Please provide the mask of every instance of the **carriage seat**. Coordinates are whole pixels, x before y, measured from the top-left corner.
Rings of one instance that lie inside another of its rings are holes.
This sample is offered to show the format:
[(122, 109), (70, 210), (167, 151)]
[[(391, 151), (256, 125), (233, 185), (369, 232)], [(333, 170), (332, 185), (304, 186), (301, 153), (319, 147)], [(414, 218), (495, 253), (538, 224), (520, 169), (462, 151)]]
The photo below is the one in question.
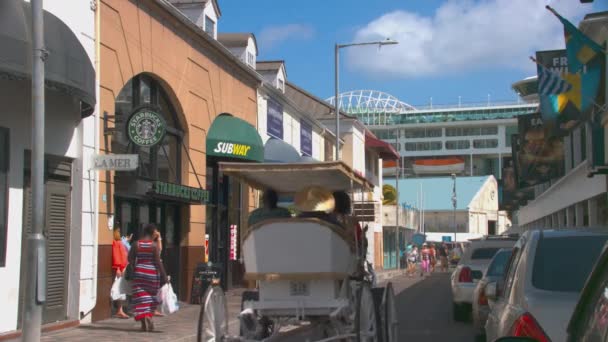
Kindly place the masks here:
[(252, 225), (243, 237), (243, 256), (245, 267), (245, 278), (249, 280), (271, 281), (282, 280), (335, 280), (347, 278), (352, 272), (356, 262), (355, 253), (354, 238), (343, 227), (315, 218), (282, 218), (266, 220)]

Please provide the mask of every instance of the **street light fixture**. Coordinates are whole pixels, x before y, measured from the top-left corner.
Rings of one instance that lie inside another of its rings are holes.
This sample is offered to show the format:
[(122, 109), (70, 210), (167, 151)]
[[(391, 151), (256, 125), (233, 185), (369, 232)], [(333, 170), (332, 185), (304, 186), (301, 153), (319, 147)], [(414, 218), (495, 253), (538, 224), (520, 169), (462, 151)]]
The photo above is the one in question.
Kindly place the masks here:
[(452, 196), (453, 212), (453, 216), (454, 236), (454, 241), (455, 243), (457, 239), (457, 235), (456, 214), (457, 201), (456, 190), (456, 174), (452, 172), (451, 177), (453, 181), (453, 191)]
[(334, 100), (336, 119), (336, 140), (335, 161), (340, 160), (339, 147), (340, 136), (339, 121), (339, 102), (338, 98), (339, 94), (339, 50), (343, 48), (355, 46), (376, 45), (380, 47), (384, 45), (394, 45), (399, 43), (388, 38), (386, 40), (382, 41), (365, 42), (342, 44), (335, 44), (335, 95)]

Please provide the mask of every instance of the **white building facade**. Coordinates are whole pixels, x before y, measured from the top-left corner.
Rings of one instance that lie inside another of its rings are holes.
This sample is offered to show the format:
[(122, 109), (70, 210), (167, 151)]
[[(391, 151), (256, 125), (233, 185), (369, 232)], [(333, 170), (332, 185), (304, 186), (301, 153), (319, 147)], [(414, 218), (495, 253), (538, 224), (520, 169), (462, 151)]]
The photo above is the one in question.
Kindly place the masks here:
[[(61, 42), (48, 35), (44, 44), (49, 53), (46, 65), (45, 194), (45, 235), (47, 239), (47, 300), (43, 313), (44, 324), (59, 322), (77, 322), (91, 311), (96, 302), (96, 242), (97, 174), (89, 170), (90, 160), (98, 148), (98, 114), (95, 109), (98, 90), (96, 79), (96, 2), (69, 0), (46, 0), (44, 4), (45, 30), (64, 37)], [(6, 48), (0, 53), (5, 61), (17, 56), (23, 65), (0, 62), (0, 102), (4, 104), (4, 111), (0, 118), (0, 147), (2, 151), (0, 177), (0, 225), (2, 238), (0, 274), (3, 309), (0, 315), (0, 333), (15, 331), (21, 328), (22, 303), (26, 274), (23, 270), (25, 239), (31, 227), (30, 153), (31, 149), (31, 70), (26, 62), (31, 54), (31, 42), (27, 46), (11, 45), (17, 40), (29, 42), (29, 3), (19, 0), (7, 0), (0, 3), (0, 30), (4, 34), (2, 44)], [(8, 31), (2, 23), (12, 25)]]

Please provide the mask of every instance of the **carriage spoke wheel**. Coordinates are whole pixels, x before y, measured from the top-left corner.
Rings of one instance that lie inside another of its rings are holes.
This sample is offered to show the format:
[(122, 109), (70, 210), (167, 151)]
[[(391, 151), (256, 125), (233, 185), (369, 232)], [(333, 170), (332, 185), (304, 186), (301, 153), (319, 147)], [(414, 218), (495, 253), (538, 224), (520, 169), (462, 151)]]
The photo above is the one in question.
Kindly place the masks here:
[(355, 321), (354, 327), (357, 342), (378, 342), (378, 325), (373, 296), (369, 286), (367, 283), (362, 283), (358, 291), (356, 304)]
[(199, 316), (197, 331), (197, 342), (219, 342), (224, 340), (228, 334), (228, 320), (227, 316), (228, 312), (226, 299), (223, 291), (220, 286), (210, 286), (204, 295)]
[(384, 292), (382, 301), (380, 309), (381, 316), (381, 320), (383, 327), (383, 342), (394, 342), (398, 341), (398, 323), (395, 300), (394, 291), (391, 283), (389, 282), (386, 286)]

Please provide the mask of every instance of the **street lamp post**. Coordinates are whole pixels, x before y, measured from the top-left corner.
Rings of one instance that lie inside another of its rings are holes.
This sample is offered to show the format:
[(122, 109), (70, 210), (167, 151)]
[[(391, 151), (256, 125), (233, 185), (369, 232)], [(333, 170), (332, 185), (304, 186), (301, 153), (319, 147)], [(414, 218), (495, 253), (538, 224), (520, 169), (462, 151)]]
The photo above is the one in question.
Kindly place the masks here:
[(378, 45), (380, 47), (384, 45), (391, 45), (398, 44), (398, 42), (390, 39), (386, 39), (385, 41), (365, 42), (357, 43), (339, 44), (335, 44), (335, 92), (334, 103), (336, 119), (336, 128), (335, 132), (336, 136), (336, 140), (335, 161), (340, 160), (339, 147), (340, 134), (339, 123), (339, 73), (339, 49), (354, 46), (374, 45)]
[(399, 185), (401, 169), (400, 161), (401, 157), (397, 160), (396, 171), (396, 212), (395, 237), (396, 259), (397, 261), (396, 268), (400, 270), (400, 260), (399, 255), (400, 257), (399, 242), (399, 232), (400, 228), (399, 221), (400, 216), (399, 189)]
[(454, 242), (458, 241), (457, 240), (457, 235), (456, 214), (457, 201), (456, 192), (456, 174), (452, 173), (451, 177), (453, 181), (453, 191), (452, 196), (453, 212), (453, 216), (454, 236)]

